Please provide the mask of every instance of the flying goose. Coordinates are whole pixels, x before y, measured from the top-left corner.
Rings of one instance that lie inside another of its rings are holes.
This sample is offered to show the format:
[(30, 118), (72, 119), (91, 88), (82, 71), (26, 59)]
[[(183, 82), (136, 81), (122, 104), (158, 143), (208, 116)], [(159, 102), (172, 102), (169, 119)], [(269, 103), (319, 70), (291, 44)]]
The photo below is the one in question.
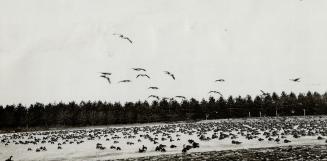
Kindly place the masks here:
[(153, 95), (151, 95), (147, 98), (157, 98), (155, 99), (159, 100), (159, 96)]
[(132, 81), (130, 80), (122, 80), (117, 83), (127, 83)]
[(220, 92), (216, 91), (211, 91), (207, 92), (210, 94), (211, 93), (220, 94), (218, 95), (223, 96)]
[(110, 82), (108, 83), (111, 84), (110, 78), (105, 75), (104, 75), (99, 76), (108, 80), (106, 81)]
[(146, 71), (146, 69), (140, 68), (132, 68), (133, 70), (138, 71)]
[(152, 89), (156, 90), (160, 88), (156, 87), (150, 87), (147, 89)]
[(290, 79), (291, 81), (296, 82), (300, 82), (300, 79), (302, 78), (293, 78), (295, 79)]
[(219, 80), (215, 80), (215, 82), (225, 82), (225, 80), (223, 79), (217, 79)]
[(262, 91), (264, 90), (260, 90), (262, 93), (262, 95), (267, 96), (270, 94), (267, 92)]
[(176, 96), (174, 97), (179, 98), (186, 99), (186, 97), (182, 96)]
[(118, 35), (120, 38), (128, 40), (132, 45), (133, 42), (129, 37), (125, 36), (122, 34), (115, 34), (115, 33), (112, 35)]
[(151, 77), (146, 74), (138, 74), (136, 78), (141, 77), (146, 77), (150, 79), (150, 78)]
[(168, 71), (164, 71), (165, 74), (170, 75), (175, 81), (175, 77), (174, 74), (173, 74)]

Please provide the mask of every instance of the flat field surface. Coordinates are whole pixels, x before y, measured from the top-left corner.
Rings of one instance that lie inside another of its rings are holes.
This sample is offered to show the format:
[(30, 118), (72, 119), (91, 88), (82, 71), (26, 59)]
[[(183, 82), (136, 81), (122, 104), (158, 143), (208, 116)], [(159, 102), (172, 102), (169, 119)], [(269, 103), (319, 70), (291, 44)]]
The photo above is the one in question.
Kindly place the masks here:
[[(0, 160), (4, 160), (8, 158), (12, 155), (14, 160), (114, 160), (120, 159), (141, 160), (150, 160), (154, 159), (163, 160), (171, 160), (182, 157), (195, 160), (203, 160), (204, 157), (210, 160), (221, 157), (232, 157), (226, 160), (244, 160), (243, 156), (249, 156), (249, 160), (255, 160), (259, 153), (264, 156), (282, 154), (289, 158), (300, 157), (294, 160), (308, 160), (305, 158), (306, 152), (300, 148), (315, 147), (313, 157), (325, 156), (325, 152), (322, 147), (326, 148), (327, 124), (327, 116), (308, 116), (305, 117), (252, 118), (240, 119), (209, 120), (191, 123), (166, 123), (98, 127), (76, 128), (59, 130), (14, 133), (0, 134)], [(270, 157), (271, 161), (276, 159)], [(183, 148), (186, 152), (182, 152)]]

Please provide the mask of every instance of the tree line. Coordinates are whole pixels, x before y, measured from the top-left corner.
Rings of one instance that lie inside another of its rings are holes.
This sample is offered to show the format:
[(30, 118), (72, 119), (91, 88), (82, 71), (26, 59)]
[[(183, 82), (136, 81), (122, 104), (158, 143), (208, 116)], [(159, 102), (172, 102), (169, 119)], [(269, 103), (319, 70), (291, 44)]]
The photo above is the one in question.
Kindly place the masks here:
[(59, 127), (88, 126), (99, 125), (138, 123), (160, 122), (183, 121), (192, 120), (215, 119), (231, 118), (252, 117), (279, 116), (310, 115), (323, 115), (327, 114), (327, 92), (322, 95), (317, 92), (309, 92), (305, 94), (301, 93), (297, 95), (292, 92), (288, 94), (284, 91), (279, 95), (275, 93), (264, 95), (259, 95), (252, 98), (249, 94), (245, 97), (235, 97), (229, 96), (227, 99), (222, 97), (218, 98), (211, 97), (207, 100), (203, 99), (199, 101), (193, 98), (181, 101), (171, 100), (162, 100), (149, 102), (147, 101), (127, 102), (123, 104), (118, 102), (114, 103), (102, 102), (103, 101), (87, 102), (51, 103), (47, 104), (37, 103), (26, 106), (21, 104), (13, 105), (0, 106), (0, 129), (13, 128), (17, 129), (24, 128), (42, 127), (40, 128)]

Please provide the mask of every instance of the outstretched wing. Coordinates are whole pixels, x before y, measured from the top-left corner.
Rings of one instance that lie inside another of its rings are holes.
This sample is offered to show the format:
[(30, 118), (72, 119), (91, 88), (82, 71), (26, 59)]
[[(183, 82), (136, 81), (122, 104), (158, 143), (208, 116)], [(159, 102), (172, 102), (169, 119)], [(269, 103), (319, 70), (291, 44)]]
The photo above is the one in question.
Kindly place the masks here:
[(105, 72), (99, 72), (103, 75), (111, 75), (111, 73)]
[(127, 40), (131, 43), (132, 43), (134, 42), (127, 37), (123, 38)]
[(175, 76), (172, 74), (171, 73), (171, 77), (175, 80)]

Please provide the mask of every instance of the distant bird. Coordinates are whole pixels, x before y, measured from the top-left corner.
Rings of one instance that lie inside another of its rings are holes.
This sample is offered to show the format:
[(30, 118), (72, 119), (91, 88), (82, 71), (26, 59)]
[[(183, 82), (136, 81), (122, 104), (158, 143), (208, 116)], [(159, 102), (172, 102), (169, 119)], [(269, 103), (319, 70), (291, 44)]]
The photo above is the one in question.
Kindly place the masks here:
[(106, 81), (110, 82), (108, 83), (111, 84), (110, 78), (105, 75), (104, 75), (99, 76), (108, 80)]
[(160, 88), (156, 87), (150, 87), (147, 89), (152, 89), (156, 90)]
[(182, 96), (176, 96), (174, 97), (179, 98), (186, 99), (186, 97)]
[(151, 95), (147, 98), (157, 98), (155, 99), (159, 100), (159, 96), (153, 95)]
[(133, 70), (138, 71), (147, 71), (145, 69), (141, 68), (132, 68)]
[(215, 80), (215, 82), (225, 82), (225, 80), (223, 79), (217, 79), (219, 80)]
[(99, 72), (103, 75), (111, 75), (113, 73), (103, 72)]
[(115, 34), (115, 33), (112, 35), (118, 35), (120, 38), (128, 40), (132, 45), (133, 42), (129, 37), (125, 36), (122, 34)]
[(14, 156), (10, 156), (10, 158), (5, 160), (6, 161), (13, 161), (12, 158)]
[(262, 91), (264, 90), (260, 90), (262, 94), (262, 95), (267, 96), (270, 94), (267, 92)]
[(119, 83), (127, 83), (132, 81), (130, 80), (123, 80), (121, 81), (117, 82)]
[(138, 74), (136, 78), (141, 77), (146, 77), (150, 79), (150, 78), (151, 77), (146, 74)]
[(209, 93), (215, 93), (221, 95), (219, 96), (223, 96), (220, 92), (216, 91), (210, 91), (207, 93), (211, 94)]
[(300, 79), (302, 78), (293, 78), (295, 79), (290, 79), (291, 81), (296, 82), (300, 82)]
[(173, 74), (168, 71), (163, 71), (166, 73), (164, 74), (170, 75), (175, 81), (175, 77), (174, 74)]

